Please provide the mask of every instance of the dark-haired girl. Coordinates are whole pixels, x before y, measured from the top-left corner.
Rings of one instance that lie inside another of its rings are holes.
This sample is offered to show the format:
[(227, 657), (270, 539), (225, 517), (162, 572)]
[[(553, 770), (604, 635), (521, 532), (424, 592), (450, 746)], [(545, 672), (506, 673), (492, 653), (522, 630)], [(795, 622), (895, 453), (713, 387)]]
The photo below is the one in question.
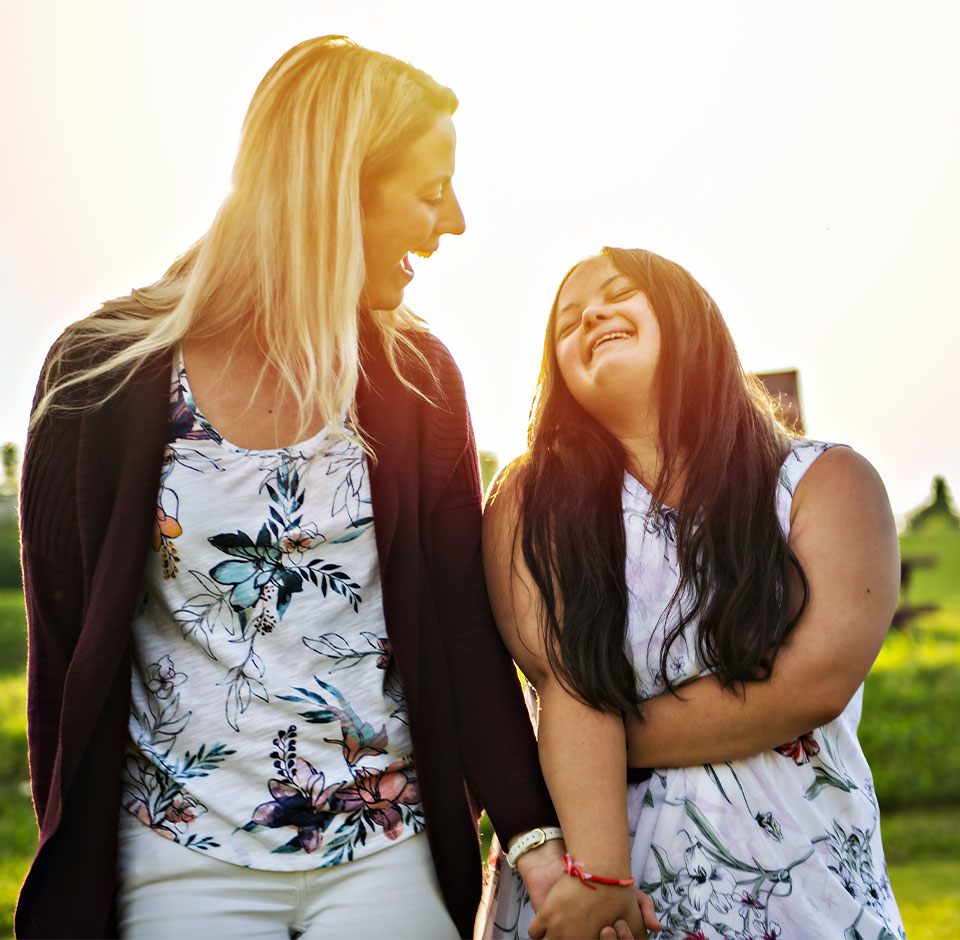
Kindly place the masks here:
[(889, 626), (898, 588), (898, 541), (884, 488), (873, 468), (850, 449), (790, 437), (758, 385), (744, 376), (733, 342), (713, 300), (685, 269), (650, 252), (607, 249), (568, 272), (552, 307), (526, 453), (500, 482), (485, 514), (484, 557), (493, 607), (505, 642), (540, 695), (540, 759), (564, 832), (566, 870), (534, 918), (521, 893), (502, 884), (492, 933), (594, 937), (604, 923), (640, 931), (635, 885), (652, 895), (666, 938), (895, 937), (904, 933), (886, 871), (871, 773), (856, 737), (862, 683)]

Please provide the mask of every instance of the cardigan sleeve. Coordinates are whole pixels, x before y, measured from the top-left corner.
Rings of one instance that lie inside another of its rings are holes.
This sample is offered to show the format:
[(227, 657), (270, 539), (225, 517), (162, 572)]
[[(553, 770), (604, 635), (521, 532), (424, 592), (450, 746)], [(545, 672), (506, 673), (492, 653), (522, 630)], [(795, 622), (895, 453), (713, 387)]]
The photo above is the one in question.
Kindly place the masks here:
[(477, 452), (459, 373), (450, 359), (440, 378), (444, 386), (445, 408), (438, 409), (446, 426), (435, 439), (437, 448), (449, 458), (456, 452), (455, 463), (431, 513), (429, 556), (444, 649), (451, 678), (461, 763), (470, 789), (488, 813), (503, 843), (518, 832), (556, 823), (556, 816), (541, 774), (536, 743), (523, 700), (516, 671), (496, 629), (485, 588), (481, 550), (481, 488)]
[(29, 433), (23, 461), (20, 504), (21, 559), (28, 631), (27, 676), (27, 731), (31, 786), (38, 823), (43, 827), (57, 751), (66, 671), (82, 623), (83, 581), (78, 532), (76, 478), (80, 418), (75, 414), (49, 414)]

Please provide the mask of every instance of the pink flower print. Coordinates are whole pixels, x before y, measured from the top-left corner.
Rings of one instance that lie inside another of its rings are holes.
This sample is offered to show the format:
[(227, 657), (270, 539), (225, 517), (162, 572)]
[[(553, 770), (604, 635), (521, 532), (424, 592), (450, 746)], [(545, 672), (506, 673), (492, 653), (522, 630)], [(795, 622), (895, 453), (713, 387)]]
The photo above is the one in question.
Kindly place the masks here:
[(315, 542), (324, 540), (319, 536), (318, 529), (314, 523), (303, 527), (293, 527), (286, 529), (279, 543), (280, 550), (285, 553), (304, 552), (313, 546)]
[(754, 910), (763, 909), (763, 903), (756, 897), (747, 891), (744, 891), (739, 901), (740, 905), (747, 910)]
[(385, 670), (389, 667), (392, 654), (391, 646), (388, 638), (384, 637), (377, 637), (377, 646), (381, 652), (377, 659), (376, 665), (378, 669)]
[(167, 808), (165, 812), (165, 816), (168, 821), (174, 823), (190, 823), (196, 820), (196, 814), (194, 810), (195, 801), (185, 799), (181, 796), (176, 796)]
[(160, 661), (148, 665), (148, 689), (159, 699), (167, 699), (173, 694), (175, 687), (183, 683), (188, 678), (186, 674), (176, 671), (169, 655), (165, 655)]
[(419, 791), (417, 783), (405, 760), (391, 763), (383, 772), (359, 768), (354, 773), (354, 784), (340, 791), (338, 798), (348, 812), (362, 806), (370, 820), (381, 827), (388, 839), (396, 840), (403, 831), (403, 820), (399, 809), (399, 805), (412, 805), (419, 802)]
[(775, 748), (777, 752), (785, 756), (792, 758), (797, 765), (802, 765), (809, 762), (811, 756), (819, 754), (820, 747), (813, 736), (813, 731), (802, 735), (793, 741)]

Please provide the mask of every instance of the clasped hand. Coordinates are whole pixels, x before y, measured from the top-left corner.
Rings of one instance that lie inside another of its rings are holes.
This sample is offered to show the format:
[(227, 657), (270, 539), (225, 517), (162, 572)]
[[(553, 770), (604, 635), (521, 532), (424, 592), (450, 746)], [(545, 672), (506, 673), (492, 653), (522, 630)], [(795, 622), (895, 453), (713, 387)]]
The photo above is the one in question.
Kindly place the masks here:
[(599, 886), (594, 889), (563, 872), (564, 842), (554, 840), (525, 854), (517, 861), (517, 867), (531, 900), (536, 915), (530, 925), (530, 937), (534, 940), (582, 939), (599, 937), (603, 940), (641, 940), (648, 937), (648, 930), (660, 931), (652, 899), (633, 887)]

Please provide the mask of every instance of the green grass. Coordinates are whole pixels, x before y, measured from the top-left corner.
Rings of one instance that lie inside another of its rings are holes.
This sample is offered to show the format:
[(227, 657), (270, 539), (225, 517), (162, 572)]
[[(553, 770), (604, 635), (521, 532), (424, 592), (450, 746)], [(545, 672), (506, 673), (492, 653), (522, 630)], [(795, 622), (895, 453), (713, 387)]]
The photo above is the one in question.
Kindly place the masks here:
[(881, 821), (883, 842), (893, 889), (910, 940), (942, 940), (960, 938), (960, 809), (954, 807), (940, 810), (919, 809), (883, 814)]
[(27, 763), (25, 697), (26, 630), (22, 594), (17, 590), (0, 590), (0, 936), (13, 937), (13, 913), (19, 889), (36, 846), (37, 832), (29, 794)]
[(0, 589), (0, 676), (13, 673), (18, 674), (22, 673), (26, 663), (26, 626), (23, 599), (20, 589)]

